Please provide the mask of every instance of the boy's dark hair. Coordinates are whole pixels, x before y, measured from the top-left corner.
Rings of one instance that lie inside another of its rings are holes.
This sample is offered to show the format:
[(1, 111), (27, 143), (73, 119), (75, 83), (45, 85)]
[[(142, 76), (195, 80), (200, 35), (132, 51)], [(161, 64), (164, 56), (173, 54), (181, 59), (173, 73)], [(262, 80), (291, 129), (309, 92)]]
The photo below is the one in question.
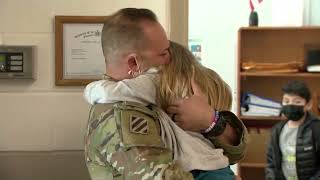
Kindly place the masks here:
[(310, 91), (308, 87), (304, 82), (300, 81), (293, 80), (295, 81), (291, 81), (287, 84), (282, 87), (282, 92), (285, 94), (290, 94), (297, 95), (303, 98), (308, 102), (310, 101), (311, 95)]

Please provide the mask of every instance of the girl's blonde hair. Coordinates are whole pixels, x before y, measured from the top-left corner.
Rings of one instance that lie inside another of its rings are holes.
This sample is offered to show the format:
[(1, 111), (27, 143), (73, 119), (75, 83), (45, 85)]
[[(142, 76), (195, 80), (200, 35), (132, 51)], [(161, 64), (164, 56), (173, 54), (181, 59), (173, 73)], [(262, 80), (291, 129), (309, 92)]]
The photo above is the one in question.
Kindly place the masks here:
[(167, 109), (168, 105), (178, 98), (182, 98), (191, 97), (193, 94), (191, 83), (192, 78), (194, 78), (194, 82), (198, 85), (202, 92), (208, 96), (208, 101), (211, 106), (215, 109), (220, 111), (223, 110), (230, 110), (232, 102), (232, 96), (230, 88), (221, 78), (216, 72), (212, 70), (205, 67), (199, 63), (190, 51), (186, 48), (179, 44), (174, 42), (170, 42), (171, 62), (167, 65), (164, 66), (160, 72), (159, 81), (159, 89), (157, 92), (157, 100), (163, 109)]

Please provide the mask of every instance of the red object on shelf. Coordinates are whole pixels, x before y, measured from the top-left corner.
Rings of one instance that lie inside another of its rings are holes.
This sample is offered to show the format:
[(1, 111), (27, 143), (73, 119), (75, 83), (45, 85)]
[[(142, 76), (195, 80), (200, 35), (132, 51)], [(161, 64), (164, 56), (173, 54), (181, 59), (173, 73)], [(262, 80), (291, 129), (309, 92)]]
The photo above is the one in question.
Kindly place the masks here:
[[(249, 0), (249, 3), (251, 11), (255, 11), (253, 10), (255, 9), (253, 4), (252, 1), (253, 0)], [(258, 0), (259, 4), (260, 3), (264, 0)]]

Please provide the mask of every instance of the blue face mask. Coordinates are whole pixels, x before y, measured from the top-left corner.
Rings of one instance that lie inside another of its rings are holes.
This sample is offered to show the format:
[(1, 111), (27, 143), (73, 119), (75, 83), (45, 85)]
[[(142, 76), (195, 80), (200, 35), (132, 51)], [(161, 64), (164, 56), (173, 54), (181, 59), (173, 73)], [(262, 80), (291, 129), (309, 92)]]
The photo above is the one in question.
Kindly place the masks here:
[(305, 114), (304, 110), (304, 106), (298, 105), (285, 105), (281, 107), (283, 108), (282, 109), (281, 112), (289, 119), (287, 120), (297, 121), (301, 119)]

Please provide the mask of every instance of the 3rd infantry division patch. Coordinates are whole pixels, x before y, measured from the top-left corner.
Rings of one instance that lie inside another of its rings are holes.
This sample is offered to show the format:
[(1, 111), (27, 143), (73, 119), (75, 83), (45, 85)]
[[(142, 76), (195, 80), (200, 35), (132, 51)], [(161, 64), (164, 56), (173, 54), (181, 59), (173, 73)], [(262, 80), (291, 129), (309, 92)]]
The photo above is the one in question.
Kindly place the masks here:
[(148, 120), (141, 117), (133, 116), (131, 116), (130, 119), (130, 131), (134, 133), (143, 134), (148, 134), (149, 129), (148, 128)]

